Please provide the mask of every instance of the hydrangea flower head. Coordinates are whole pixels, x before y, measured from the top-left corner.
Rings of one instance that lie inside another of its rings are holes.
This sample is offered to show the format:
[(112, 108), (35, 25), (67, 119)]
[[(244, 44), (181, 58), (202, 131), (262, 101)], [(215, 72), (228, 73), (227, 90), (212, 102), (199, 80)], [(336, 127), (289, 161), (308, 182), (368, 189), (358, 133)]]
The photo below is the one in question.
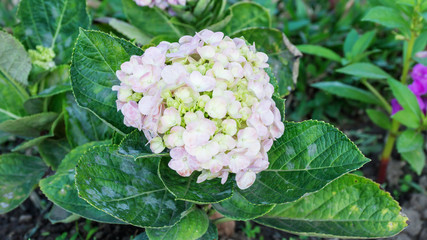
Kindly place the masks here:
[(165, 9), (171, 5), (181, 5), (185, 6), (186, 4), (186, 0), (134, 0), (134, 1), (137, 5), (142, 6), (155, 7), (155, 6), (160, 8), (161, 9)]
[(112, 88), (118, 92), (117, 108), (124, 116), (124, 124), (142, 130), (150, 143), (151, 150), (155, 153), (160, 153), (166, 148), (170, 150), (171, 160), (168, 166), (184, 177), (190, 176), (194, 171), (199, 171), (198, 183), (219, 177), (225, 183), (230, 173), (236, 174), (237, 187), (244, 189), (250, 187), (256, 179), (256, 174), (268, 168), (269, 164), (267, 153), (273, 144), (273, 140), (280, 137), (284, 131), (284, 127), (279, 110), (272, 99), (274, 88), (270, 83), (270, 78), (264, 69), (268, 67), (266, 54), (255, 51), (255, 46), (247, 45), (243, 39), (224, 37), (223, 33), (204, 30), (193, 36), (184, 36), (177, 43), (161, 42), (158, 46), (148, 48), (142, 56), (132, 56), (130, 61), (123, 63), (117, 74), (121, 84)]

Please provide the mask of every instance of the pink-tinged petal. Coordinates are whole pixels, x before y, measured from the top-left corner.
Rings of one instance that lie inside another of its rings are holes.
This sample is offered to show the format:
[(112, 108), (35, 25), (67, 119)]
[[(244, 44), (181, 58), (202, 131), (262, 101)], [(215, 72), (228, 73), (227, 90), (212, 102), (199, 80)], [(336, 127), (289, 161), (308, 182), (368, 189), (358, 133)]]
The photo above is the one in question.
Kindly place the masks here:
[(193, 71), (190, 75), (191, 76), (184, 81), (193, 89), (193, 90), (198, 92), (211, 91), (215, 88), (216, 82), (214, 78), (212, 77), (207, 76), (203, 76), (200, 72), (196, 71)]
[(236, 178), (237, 186), (241, 189), (243, 190), (248, 188), (254, 183), (256, 179), (256, 175), (255, 173), (251, 171), (246, 171), (248, 172), (240, 172), (236, 174)]
[(176, 85), (180, 84), (183, 80), (183, 79), (187, 78), (188, 73), (185, 68), (181, 63), (173, 63), (173, 65), (169, 65), (163, 68), (161, 75), (162, 79), (164, 80), (166, 84), (171, 85)]
[(245, 154), (244, 150), (240, 149), (235, 149), (228, 153), (229, 159), (229, 166), (230, 170), (234, 173), (236, 173), (250, 166), (251, 162), (251, 159), (247, 156)]

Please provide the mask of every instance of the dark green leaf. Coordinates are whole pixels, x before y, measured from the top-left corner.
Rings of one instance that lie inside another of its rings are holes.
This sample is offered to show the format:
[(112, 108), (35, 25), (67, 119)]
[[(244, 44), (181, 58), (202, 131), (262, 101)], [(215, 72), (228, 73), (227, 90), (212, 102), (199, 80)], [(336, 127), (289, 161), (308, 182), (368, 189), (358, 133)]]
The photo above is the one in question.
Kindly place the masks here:
[(241, 220), (244, 221), (254, 219), (260, 217), (264, 215), (271, 210), (275, 206), (274, 204), (266, 205), (255, 205), (251, 203), (241, 196), (242, 195), (238, 192), (236, 190), (231, 198), (216, 204), (213, 204), (213, 206), (218, 212), (226, 217), (237, 220)]
[(208, 230), (209, 222), (208, 216), (201, 210), (197, 208), (194, 208), (188, 212), (178, 223), (171, 227), (158, 229), (148, 228), (147, 227), (146, 232), (150, 240), (179, 240), (183, 239), (188, 240), (195, 240), (199, 238)]
[(24, 85), (28, 85), (28, 78), (31, 68), (31, 61), (25, 49), (21, 43), (9, 34), (0, 30), (0, 73), (2, 74), (11, 80), (14, 80)]
[(249, 201), (256, 204), (261, 204), (284, 203), (294, 201), (308, 193), (314, 192), (321, 189), (329, 183), (344, 174), (359, 168), (369, 161), (345, 135), (331, 125), (321, 122), (311, 120), (298, 123), (286, 122), (285, 127), (286, 131), (282, 137), (276, 140), (268, 154), (270, 164), (269, 168), (258, 174), (255, 183), (249, 188), (245, 190), (239, 190), (243, 197)]
[(34, 157), (14, 153), (8, 154), (0, 155), (0, 214), (3, 214), (12, 210), (20, 205), (23, 201), (27, 199), (31, 192), (44, 174), (47, 169), (47, 167), (39, 157)]
[(21, 22), (18, 28), (18, 32), (23, 42), (31, 49), (35, 49), (36, 46), (41, 45), (49, 48), (53, 48), (56, 55), (56, 63), (68, 63), (72, 54), (72, 50), (74, 42), (78, 35), (78, 31), (79, 27), (87, 28), (91, 22), (86, 10), (86, 0), (21, 0), (17, 15)]
[(129, 134), (128, 133), (120, 143), (119, 148), (119, 153), (127, 156), (131, 156), (135, 158), (135, 159), (144, 158), (156, 157), (169, 156), (169, 154), (154, 154), (150, 149), (148, 141), (142, 132), (138, 130), (135, 130)]
[(69, 212), (60, 207), (56, 205), (53, 205), (53, 206), (48, 214), (48, 217), (47, 217), (52, 224), (61, 223), (68, 223), (73, 222), (79, 219), (81, 217), (80, 216)]
[(401, 209), (396, 201), (393, 200), (389, 193), (382, 191), (377, 184), (368, 179), (356, 175), (348, 174), (333, 182), (320, 191), (307, 196), (292, 203), (278, 205), (264, 217), (255, 220), (256, 222), (285, 231), (300, 235), (305, 235), (322, 237), (327, 238), (379, 238), (390, 237), (400, 232), (407, 226), (406, 222), (408, 219), (400, 213)]
[(14, 120), (10, 120), (0, 123), (0, 130), (6, 132), (16, 135), (20, 136), (33, 137), (38, 137), (44, 134), (43, 132), (48, 131), (51, 127), (53, 123), (58, 117), (58, 113), (47, 112), (49, 113), (42, 113), (28, 116), (24, 117)]
[(71, 146), (74, 147), (93, 141), (100, 141), (105, 140), (111, 138), (113, 130), (91, 112), (86, 109), (79, 107), (76, 102), (72, 94), (67, 94), (65, 101), (65, 113), (64, 117), (65, 121), (65, 129), (67, 138)]
[(55, 175), (51, 176), (40, 181), (40, 187), (43, 193), (53, 202), (62, 208), (70, 212), (95, 221), (111, 223), (122, 223), (122, 222), (95, 208), (79, 197), (75, 184), (75, 168), (79, 159), (83, 156), (85, 152), (97, 146), (105, 145), (107, 142), (91, 142), (73, 149), (69, 154), (68, 153), (61, 163)]
[(367, 50), (374, 38), (376, 33), (375, 29), (374, 31), (371, 31), (364, 34), (355, 42), (353, 47), (351, 53), (353, 57), (356, 57), (362, 54)]
[(79, 105), (90, 110), (106, 122), (119, 131), (129, 133), (133, 129), (126, 127), (123, 123), (123, 118), (122, 114), (117, 112), (116, 104), (117, 94), (111, 90), (113, 85), (119, 85), (120, 82), (115, 75), (116, 71), (120, 69), (120, 64), (130, 60), (131, 55), (142, 55), (143, 51), (130, 43), (101, 32), (81, 30), (75, 48), (72, 61), (71, 72), (73, 91)]
[(232, 196), (232, 191), (233, 185), (231, 180), (228, 180), (225, 184), (221, 184), (221, 179), (217, 178), (211, 180), (207, 180), (201, 183), (197, 183), (197, 178), (200, 172), (194, 172), (188, 177), (182, 177), (168, 166), (169, 158), (163, 158), (160, 163), (159, 169), (159, 173), (160, 177), (167, 188), (177, 199), (182, 200), (193, 202), (201, 204), (214, 203), (222, 201)]
[(205, 234), (196, 240), (214, 240), (218, 239), (218, 229), (216, 225), (210, 222), (209, 225), (209, 226)]
[(67, 140), (65, 139), (58, 139), (60, 140), (52, 139), (46, 139), (46, 140), (39, 144), (38, 146), (38, 150), (44, 162), (54, 170), (56, 170), (61, 162), (71, 149)]
[(172, 226), (178, 222), (181, 218), (183, 213), (193, 205), (182, 201), (175, 201), (173, 195), (168, 192), (157, 174), (159, 158), (147, 158), (136, 160), (132, 157), (121, 155), (117, 152), (118, 146), (100, 146), (92, 149), (86, 152), (80, 160), (76, 168), (76, 184), (81, 197), (97, 208), (123, 221), (139, 227), (163, 227)]

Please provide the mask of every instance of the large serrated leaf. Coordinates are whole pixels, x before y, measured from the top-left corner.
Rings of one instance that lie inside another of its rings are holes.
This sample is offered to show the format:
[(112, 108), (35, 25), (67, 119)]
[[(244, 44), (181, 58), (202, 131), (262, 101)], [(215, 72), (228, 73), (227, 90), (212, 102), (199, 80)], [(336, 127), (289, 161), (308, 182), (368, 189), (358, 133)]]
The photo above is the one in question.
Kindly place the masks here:
[(126, 135), (120, 143), (119, 148), (119, 153), (127, 156), (131, 156), (135, 158), (136, 159), (143, 158), (158, 157), (169, 156), (169, 154), (168, 153), (156, 154), (151, 151), (148, 141), (142, 132), (138, 130), (135, 130), (129, 134)]
[(408, 219), (400, 214), (400, 208), (397, 202), (393, 200), (389, 193), (382, 191), (377, 184), (368, 179), (356, 175), (348, 174), (335, 181), (320, 191), (303, 198), (295, 202), (276, 206), (273, 210), (263, 217), (256, 219), (256, 222), (285, 231), (291, 232), (300, 235), (306, 235), (333, 238), (379, 238), (390, 237), (400, 232), (407, 226), (406, 222)]
[(147, 158), (136, 160), (132, 157), (122, 155), (118, 153), (118, 146), (101, 146), (89, 150), (80, 160), (76, 168), (76, 184), (81, 197), (97, 208), (123, 221), (139, 227), (152, 227), (156, 228), (163, 227), (172, 226), (178, 222), (184, 214), (192, 205), (182, 201), (175, 201), (173, 195), (168, 192), (157, 174), (159, 158)]
[(294, 201), (300, 198), (306, 194), (320, 190), (333, 180), (349, 172), (359, 168), (369, 161), (345, 135), (331, 125), (321, 122), (310, 120), (299, 123), (289, 122), (285, 122), (285, 132), (283, 136), (275, 141), (271, 149), (268, 154), (270, 164), (269, 168), (258, 174), (255, 183), (249, 188), (245, 190), (239, 190), (243, 197), (253, 203), (258, 204), (284, 203)]
[(209, 224), (209, 219), (205, 212), (197, 208), (194, 208), (186, 214), (177, 224), (171, 227), (167, 228), (157, 229), (153, 229), (147, 228), (146, 231), (148, 236), (150, 240), (195, 240), (203, 236), (205, 232), (207, 232)]
[(12, 153), (13, 154), (8, 154), (0, 155), (0, 214), (3, 214), (12, 210), (20, 205), (27, 198), (47, 169), (41, 158)]
[(111, 138), (113, 130), (103, 122), (91, 112), (86, 109), (79, 107), (76, 102), (72, 94), (67, 94), (64, 102), (64, 106), (65, 112), (64, 117), (66, 136), (71, 146), (74, 147), (79, 146), (92, 141), (100, 141), (105, 140)]
[(33, 49), (37, 46), (40, 45), (54, 49), (56, 56), (57, 63), (68, 63), (70, 59), (74, 42), (78, 35), (78, 27), (88, 28), (90, 24), (90, 19), (87, 13), (85, 0), (21, 0), (17, 15), (21, 22), (17, 30), (18, 34), (27, 47)]
[(218, 212), (227, 217), (233, 219), (238, 220), (242, 220), (244, 221), (254, 219), (264, 215), (270, 211), (275, 206), (274, 204), (266, 205), (254, 205), (244, 198), (243, 198), (239, 192), (235, 191), (231, 198), (216, 204), (213, 204), (213, 206)]
[(31, 61), (25, 49), (21, 43), (9, 34), (0, 30), (0, 72), (7, 77), (20, 83), (24, 85), (28, 85), (28, 76), (30, 72), (31, 68)]
[(221, 184), (221, 179), (217, 178), (211, 180), (207, 180), (201, 183), (197, 183), (197, 178), (200, 173), (196, 171), (188, 177), (182, 177), (168, 166), (169, 158), (163, 158), (160, 163), (159, 170), (159, 175), (165, 185), (170, 192), (178, 199), (202, 204), (212, 203), (216, 203), (224, 200), (232, 196), (232, 189), (233, 187), (232, 180), (228, 180), (225, 184)]
[(26, 114), (23, 104), (28, 97), (28, 95), (25, 91), (16, 81), (26, 84), (29, 72), (31, 68), (31, 63), (23, 47), (14, 37), (7, 33), (0, 30), (0, 123), (6, 120), (15, 119)]
[(75, 166), (82, 155), (88, 150), (94, 147), (103, 145), (107, 142), (91, 142), (78, 147), (74, 149), (68, 154), (65, 157), (62, 161), (55, 175), (46, 178), (40, 181), (40, 187), (42, 191), (50, 200), (60, 207), (70, 212), (95, 221), (111, 223), (122, 223), (122, 222), (95, 208), (79, 197), (75, 183)]
[(71, 72), (72, 85), (74, 94), (79, 105), (90, 110), (103, 120), (119, 131), (129, 133), (133, 129), (126, 127), (123, 123), (123, 115), (117, 112), (116, 102), (117, 98), (117, 94), (111, 90), (113, 85), (119, 85), (120, 83), (116, 76), (116, 71), (120, 69), (120, 64), (130, 60), (131, 55), (142, 55), (143, 51), (132, 44), (124, 40), (116, 38), (104, 33), (92, 31), (81, 30), (75, 47), (72, 61)]
[(234, 33), (232, 37), (244, 37), (250, 44), (255, 43), (257, 51), (265, 52), (269, 57), (268, 63), (269, 63), (274, 74), (278, 78), (279, 92), (281, 97), (288, 95), (292, 89), (294, 89), (297, 80), (299, 69), (299, 59), (302, 55), (300, 51), (293, 45), (283, 33), (276, 29), (268, 28), (250, 28)]

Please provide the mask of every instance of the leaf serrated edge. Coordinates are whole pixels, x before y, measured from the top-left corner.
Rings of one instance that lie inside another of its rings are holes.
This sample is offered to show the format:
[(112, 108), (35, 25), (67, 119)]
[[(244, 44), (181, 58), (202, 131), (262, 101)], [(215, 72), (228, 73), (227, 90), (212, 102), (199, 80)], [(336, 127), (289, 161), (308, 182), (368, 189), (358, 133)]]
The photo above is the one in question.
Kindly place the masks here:
[(111, 35), (101, 31), (84, 29), (81, 26), (79, 29), (79, 34), (75, 41), (71, 57), (71, 60), (69, 70), (70, 77), (71, 81), (71, 85), (72, 87), (71, 91), (78, 106), (89, 111), (97, 117), (104, 123), (115, 131), (124, 136), (127, 134), (125, 133), (102, 118), (92, 110), (90, 108), (82, 106), (77, 99), (75, 94), (73, 80), (72, 81), (73, 76), (71, 73), (71, 69), (73, 68), (75, 56), (76, 49), (83, 32), (86, 35), (85, 33), (89, 32), (90, 33), (99, 33), (117, 40), (126, 42), (134, 46), (142, 51), (144, 51), (142, 49), (138, 47), (134, 44), (127, 40), (126, 39)]
[[(115, 144), (104, 144), (106, 145), (95, 146), (91, 148), (84, 152), (80, 158), (76, 166), (75, 171), (76, 172), (75, 176), (75, 184), (78, 194), (79, 197), (95, 208), (119, 220), (130, 225), (139, 227), (144, 228), (151, 228), (158, 229), (171, 227), (176, 225), (182, 218), (182, 214), (195, 206), (191, 206), (188, 210), (184, 211), (181, 214), (180, 219), (172, 225), (158, 227), (154, 227), (139, 225), (133, 224), (121, 218), (112, 215), (104, 210), (100, 208), (99, 208), (91, 203), (85, 198), (80, 194), (80, 190), (77, 183), (78, 165), (81, 163), (84, 156), (87, 152), (95, 150), (97, 148), (104, 148), (108, 147), (109, 149), (112, 147), (119, 147), (119, 145)], [(166, 188), (165, 189), (167, 192)]]
[(175, 197), (175, 200), (179, 200), (202, 205), (207, 204), (212, 204), (219, 203), (226, 200), (231, 198), (233, 196), (234, 192), (233, 186), (231, 190), (231, 195), (228, 197), (219, 201), (211, 202), (207, 202), (209, 201), (204, 202), (193, 200), (182, 198), (178, 197), (175, 193), (168, 188), (164, 181), (160, 172), (160, 166), (163, 158), (161, 158), (159, 162), (158, 167), (157, 173), (160, 179), (167, 190), (169, 192)]
[[(318, 237), (330, 238), (334, 238), (339, 237), (349, 239), (371, 239), (384, 238), (384, 236), (368, 237), (357, 237), (341, 236), (337, 235), (321, 234), (313, 232), (306, 232), (286, 231), (277, 227), (266, 224), (259, 222), (255, 219), (256, 220), (252, 220), (259, 224), (273, 228), (282, 231), (287, 232), (298, 235), (305, 236), (312, 236), (314, 235)], [(368, 178), (349, 173), (345, 174), (348, 175), (359, 177), (365, 180), (371, 181), (374, 185), (376, 185), (380, 191), (388, 197), (390, 198), (391, 202), (397, 206), (398, 206), (399, 213), (398, 215), (404, 218), (406, 226), (399, 232), (395, 234), (390, 236), (386, 236), (387, 238), (395, 236), (408, 227), (407, 221), (409, 220), (407, 216), (403, 213), (401, 208), (398, 202), (393, 198), (389, 192), (382, 189), (381, 188), (380, 184)], [(310, 195), (314, 193), (316, 193), (315, 192), (308, 194)], [(294, 201), (292, 202), (288, 202), (291, 203), (296, 202)], [(297, 200), (295, 201), (297, 201), (301, 199), (301, 198)], [(309, 221), (307, 222), (311, 222), (313, 221)], [(342, 176), (338, 177), (341, 178)], [(288, 203), (283, 203), (286, 204)], [(282, 204), (277, 204), (280, 205)]]
[(292, 203), (298, 201), (298, 200), (311, 194), (317, 193), (336, 180), (352, 171), (359, 170), (362, 166), (371, 161), (371, 159), (367, 158), (354, 143), (354, 142), (349, 139), (347, 135), (346, 135), (341, 131), (337, 128), (331, 124), (323, 121), (316, 120), (310, 119), (312, 120), (306, 120), (301, 122), (289, 121), (285, 121), (285, 132), (286, 130), (286, 124), (290, 123), (295, 125), (304, 123), (309, 124), (310, 122), (323, 124), (327, 127), (331, 127), (332, 128), (345, 138), (345, 139), (349, 141), (359, 154), (361, 154), (364, 158), (367, 161), (363, 163), (360, 167), (344, 173), (340, 175), (334, 179), (328, 182), (326, 185), (319, 189), (315, 191), (306, 193), (299, 198), (292, 201), (287, 202), (275, 203), (261, 204), (252, 202), (246, 197), (241, 194), (243, 198), (252, 203), (253, 204), (258, 205), (279, 204), (277, 205), (288, 203)]

